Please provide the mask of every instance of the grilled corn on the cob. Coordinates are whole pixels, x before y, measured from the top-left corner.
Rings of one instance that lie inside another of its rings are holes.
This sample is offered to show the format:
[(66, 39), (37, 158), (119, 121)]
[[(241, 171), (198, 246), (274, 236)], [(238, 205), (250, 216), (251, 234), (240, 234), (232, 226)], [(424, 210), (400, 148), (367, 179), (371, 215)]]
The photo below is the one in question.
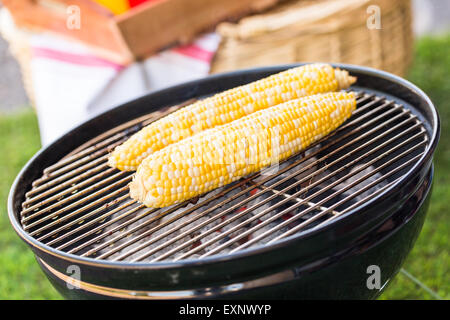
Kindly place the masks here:
[(256, 172), (278, 160), (283, 160), (305, 148), (338, 127), (349, 117), (356, 106), (356, 99), (352, 92), (336, 92), (309, 96), (287, 102), (252, 114), (227, 124), (206, 130), (149, 155), (140, 165), (130, 187), (130, 196), (150, 207), (163, 207), (184, 201), (234, 181), (243, 176)]
[(126, 171), (135, 170), (145, 157), (169, 145), (206, 129), (225, 124), (259, 110), (268, 108), (277, 104), (304, 96), (319, 93), (335, 91), (346, 88), (355, 82), (355, 78), (349, 75), (347, 71), (336, 69), (327, 64), (310, 64), (288, 70), (261, 80), (229, 90), (206, 99), (198, 101), (146, 126), (113, 151), (108, 160), (110, 166)]

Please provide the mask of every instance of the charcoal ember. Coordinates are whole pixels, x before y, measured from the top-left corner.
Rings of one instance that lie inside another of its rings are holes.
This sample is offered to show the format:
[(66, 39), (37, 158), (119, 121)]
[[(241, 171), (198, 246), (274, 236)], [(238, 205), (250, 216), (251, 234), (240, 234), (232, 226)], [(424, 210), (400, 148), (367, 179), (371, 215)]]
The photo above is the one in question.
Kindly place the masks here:
[[(316, 153), (319, 148), (320, 150), (320, 145), (317, 145), (312, 148), (282, 163), (270, 167), (263, 170), (261, 175), (256, 178), (254, 182), (260, 182), (266, 179), (271, 175), (276, 175), (271, 179), (263, 184), (271, 186), (280, 181), (285, 179), (288, 179), (276, 187), (279, 190), (285, 188), (298, 181), (302, 180), (301, 186), (306, 185), (317, 179), (315, 174), (318, 169), (317, 164), (317, 158), (311, 155)], [(280, 174), (280, 172), (297, 162), (299, 163)], [(291, 177), (290, 179), (286, 178)]]
[[(268, 176), (263, 174), (253, 181), (227, 192), (228, 186), (217, 189), (171, 212), (172, 208), (161, 209), (126, 227), (120, 231), (126, 233), (136, 228), (134, 232), (115, 242), (113, 246), (118, 246), (133, 238), (146, 235), (110, 257), (117, 257), (127, 252), (136, 251), (124, 260), (133, 260), (138, 258), (148, 261), (166, 254), (163, 260), (178, 258), (195, 259), (220, 246), (224, 246), (214, 254), (225, 254), (250, 240), (261, 237), (252, 246), (262, 245), (274, 239), (321, 212), (334, 203), (354, 193), (380, 177), (381, 173), (376, 173), (359, 184), (340, 194), (319, 207), (317, 203), (375, 170), (372, 166), (366, 168), (332, 188), (327, 189), (329, 185), (337, 180), (337, 176), (327, 177), (332, 171), (317, 165), (318, 160), (314, 155), (307, 157), (317, 151), (319, 145), (306, 153), (281, 164), (277, 170), (281, 171), (290, 166), (301, 157), (306, 157), (303, 161), (263, 183)], [(353, 198), (353, 203), (369, 195), (374, 187)], [(360, 169), (363, 163), (352, 168), (349, 172), (353, 173)], [(104, 229), (107, 233), (114, 228), (114, 224)], [(109, 251), (112, 247), (105, 247), (99, 254)], [(323, 220), (319, 219), (308, 226), (312, 227)], [(383, 187), (387, 182), (377, 184), (377, 188)], [(142, 212), (142, 209), (134, 213), (131, 217)], [(119, 215), (123, 212), (117, 212), (112, 218)], [(106, 237), (102, 241), (107, 241), (112, 237)], [(256, 187), (250, 188), (252, 182)], [(156, 221), (148, 223), (152, 218)], [(159, 215), (159, 220), (154, 218)], [(251, 191), (242, 192), (247, 189)]]
[[(103, 229), (103, 234), (109, 234), (109, 236), (102, 238), (100, 242), (91, 247), (96, 247), (104, 243), (117, 239), (106, 247), (98, 251), (96, 255), (101, 255), (110, 251), (114, 247), (119, 247), (132, 239), (142, 235), (158, 225), (158, 220), (151, 221), (152, 215), (148, 215), (143, 218), (124, 227), (114, 233), (113, 232), (122, 221), (122, 224), (125, 218), (129, 220), (140, 214), (142, 214), (144, 209), (141, 209), (114, 223), (107, 226)], [(119, 256), (124, 253), (137, 247), (143, 240), (131, 244), (124, 249), (119, 251), (110, 257), (113, 258)], [(111, 218), (112, 220), (119, 217), (131, 209), (127, 207), (115, 213)]]
[[(181, 238), (172, 244), (166, 246), (157, 253), (163, 254), (179, 246), (183, 246), (182, 250), (177, 250), (175, 257), (206, 243), (217, 236), (221, 232), (220, 223), (231, 218), (233, 210), (230, 214), (221, 215), (224, 211), (242, 200), (238, 198), (227, 203), (212, 210), (211, 209), (223, 202), (226, 198), (222, 196), (209, 202), (208, 205), (201, 206), (190, 213), (182, 216), (181, 215), (185, 210), (190, 208), (191, 204), (186, 208), (181, 208), (173, 213), (162, 218), (160, 223), (164, 224), (172, 220), (176, 221), (176, 223), (170, 224), (155, 232), (155, 236), (169, 232), (169, 234), (164, 239), (165, 243), (172, 241), (176, 237)], [(221, 188), (210, 193), (205, 197), (199, 199), (199, 204), (206, 199), (216, 196), (221, 193), (223, 188)], [(238, 189), (234, 189), (227, 193), (227, 197), (232, 197), (241, 191)], [(197, 252), (202, 255), (206, 250), (203, 248)]]
[(267, 232), (268, 233), (255, 244), (258, 245), (262, 245), (274, 239), (285, 232), (288, 231), (288, 227), (283, 227), (278, 230), (272, 231), (272, 229), (278, 227), (279, 223), (275, 221), (273, 221), (265, 225), (251, 234), (251, 239), (257, 238), (257, 237), (261, 236)]
[[(341, 183), (335, 186), (335, 190), (342, 190), (342, 188), (346, 187), (362, 177), (365, 177), (359, 184), (356, 185), (343, 192), (342, 196), (345, 197), (350, 196), (354, 194), (358, 191), (379, 179), (383, 175), (379, 172), (375, 173), (368, 177), (366, 176), (377, 170), (374, 166), (368, 166), (368, 167), (356, 173)], [(367, 190), (356, 196), (351, 201), (355, 202), (359, 201), (367, 197), (377, 190), (387, 185), (388, 181), (387, 180), (383, 180)], [(350, 170), (350, 173), (353, 173), (361, 169), (365, 164), (358, 164)]]

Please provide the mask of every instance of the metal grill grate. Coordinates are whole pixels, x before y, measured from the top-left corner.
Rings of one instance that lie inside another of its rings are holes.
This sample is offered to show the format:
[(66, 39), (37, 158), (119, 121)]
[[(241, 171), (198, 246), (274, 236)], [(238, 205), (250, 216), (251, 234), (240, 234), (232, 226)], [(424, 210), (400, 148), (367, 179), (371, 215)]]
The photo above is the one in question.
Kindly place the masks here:
[(42, 177), (34, 181), (32, 188), (26, 195), (21, 216), (23, 229), (39, 241), (59, 250), (86, 257), (119, 261), (171, 261), (190, 258), (199, 258), (236, 251), (273, 242), (306, 229), (317, 228), (361, 205), (387, 189), (413, 166), (426, 150), (428, 138), (424, 126), (415, 115), (398, 103), (374, 94), (358, 92), (358, 108), (349, 120), (337, 130), (303, 152), (280, 164), (277, 170), (271, 168), (209, 193), (194, 201), (161, 209), (149, 209), (128, 197), (128, 186), (133, 173), (120, 171), (108, 167), (106, 162), (109, 151), (143, 126), (181, 106), (173, 107), (163, 112), (153, 113), (122, 125), (93, 139), (45, 170)]

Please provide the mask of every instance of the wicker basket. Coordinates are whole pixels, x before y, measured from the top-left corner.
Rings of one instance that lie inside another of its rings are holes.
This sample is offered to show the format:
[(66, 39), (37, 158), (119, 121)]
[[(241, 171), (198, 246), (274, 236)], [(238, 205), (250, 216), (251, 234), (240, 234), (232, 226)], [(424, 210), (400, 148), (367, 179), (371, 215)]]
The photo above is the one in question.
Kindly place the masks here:
[[(413, 38), (411, 22), (411, 0), (379, 0), (375, 1), (355, 0), (330, 0), (314, 1), (296, 0), (283, 3), (265, 13), (244, 18), (235, 24), (227, 23), (220, 24), (217, 29), (223, 39), (213, 62), (212, 73), (258, 66), (307, 61), (320, 61), (348, 63), (368, 66), (388, 71), (400, 75), (404, 75), (411, 60)], [(373, 20), (379, 11), (380, 20)], [(381, 21), (379, 30), (374, 21)]]

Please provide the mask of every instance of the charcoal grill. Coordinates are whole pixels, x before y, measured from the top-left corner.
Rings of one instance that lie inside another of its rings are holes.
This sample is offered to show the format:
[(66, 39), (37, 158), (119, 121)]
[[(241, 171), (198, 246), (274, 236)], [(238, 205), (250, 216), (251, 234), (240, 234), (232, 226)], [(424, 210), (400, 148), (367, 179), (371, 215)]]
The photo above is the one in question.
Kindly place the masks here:
[[(381, 71), (349, 65), (336, 65), (359, 77), (356, 85), (349, 89), (357, 92), (357, 108), (350, 119), (330, 135), (282, 163), (188, 202), (161, 209), (147, 208), (128, 197), (128, 186), (133, 174), (107, 167), (108, 152), (142, 127), (196, 99), (281, 71), (291, 66), (263, 68), (218, 75), (159, 91), (109, 111), (81, 125), (35, 155), (20, 173), (12, 188), (8, 203), (11, 222), (20, 237), (27, 242), (35, 253), (39, 264), (55, 287), (67, 298), (132, 298), (151, 299), (239, 297), (252, 298), (375, 298), (381, 291), (366, 287), (367, 267), (375, 264), (380, 268), (384, 287), (399, 269), (421, 229), (430, 193), (433, 170), (431, 159), (438, 139), (439, 121), (436, 111), (425, 94), (409, 82)], [(74, 269), (80, 278), (73, 289)]]

